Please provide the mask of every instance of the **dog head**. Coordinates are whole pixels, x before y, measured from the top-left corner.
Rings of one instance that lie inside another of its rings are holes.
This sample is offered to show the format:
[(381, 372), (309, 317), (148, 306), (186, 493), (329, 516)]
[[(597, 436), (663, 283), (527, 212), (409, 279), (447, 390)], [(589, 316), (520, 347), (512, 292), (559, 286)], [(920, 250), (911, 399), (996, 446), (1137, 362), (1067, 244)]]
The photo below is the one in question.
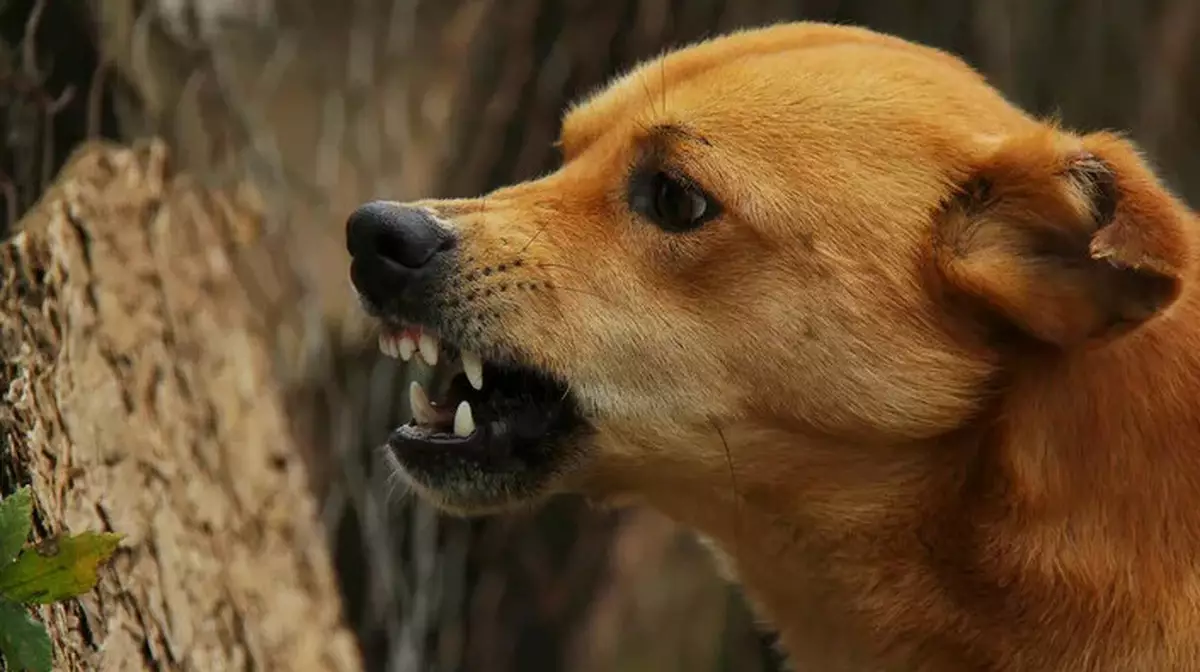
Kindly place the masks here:
[(644, 64), (567, 113), (561, 134), (562, 167), (547, 176), (472, 199), (369, 203), (354, 214), (347, 229), (353, 281), (367, 309), (383, 320), (387, 347), (450, 367), (450, 383), (431, 393), (413, 390), (415, 422), (392, 435), (389, 452), (415, 488), (448, 509), (469, 513), (496, 510), (566, 489), (612, 497), (656, 489), (700, 493), (736, 461), (763, 483), (813, 472), (812, 455), (911, 444), (953, 431), (979, 413), (998, 374), (1014, 365), (1013, 342), (1039, 348), (1076, 348), (1125, 332), (1165, 310), (1178, 295), (1190, 252), (1182, 207), (1158, 185), (1128, 143), (1108, 135), (1078, 136), (1038, 122), (1009, 104), (970, 68), (944, 53), (860, 29), (792, 23), (738, 33), (693, 46)]

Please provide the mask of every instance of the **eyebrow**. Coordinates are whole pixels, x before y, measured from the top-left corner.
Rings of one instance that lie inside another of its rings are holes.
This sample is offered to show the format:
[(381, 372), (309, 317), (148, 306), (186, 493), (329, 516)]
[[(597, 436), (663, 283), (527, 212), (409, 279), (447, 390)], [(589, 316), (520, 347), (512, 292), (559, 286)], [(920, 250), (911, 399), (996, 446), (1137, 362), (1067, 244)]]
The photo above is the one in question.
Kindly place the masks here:
[(676, 140), (688, 141), (711, 146), (711, 141), (684, 125), (677, 123), (666, 123), (656, 125), (650, 128), (645, 137), (649, 143)]

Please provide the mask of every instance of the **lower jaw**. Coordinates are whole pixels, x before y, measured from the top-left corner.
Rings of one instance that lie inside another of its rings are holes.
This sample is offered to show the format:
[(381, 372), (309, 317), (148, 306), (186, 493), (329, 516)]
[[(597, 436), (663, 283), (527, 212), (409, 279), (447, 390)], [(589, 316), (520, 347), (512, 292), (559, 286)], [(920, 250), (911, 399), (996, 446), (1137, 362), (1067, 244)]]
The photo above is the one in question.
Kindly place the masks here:
[(578, 430), (562, 432), (535, 443), (527, 443), (504, 450), (491, 450), (486, 444), (487, 436), (477, 436), (489, 431), (484, 425), (477, 430), (476, 444), (441, 445), (436, 441), (414, 440), (403, 427), (393, 433), (388, 442), (389, 460), (416, 494), (435, 506), (449, 513), (468, 516), (483, 515), (528, 507), (554, 494), (561, 477), (572, 470), (580, 455)]
[(554, 494), (556, 489), (550, 484), (550, 479), (531, 481), (524, 479), (514, 479), (503, 475), (473, 474), (434, 474), (408, 466), (401, 460), (393, 456), (395, 468), (413, 492), (425, 502), (446, 513), (462, 517), (472, 517), (496, 514), (530, 507)]

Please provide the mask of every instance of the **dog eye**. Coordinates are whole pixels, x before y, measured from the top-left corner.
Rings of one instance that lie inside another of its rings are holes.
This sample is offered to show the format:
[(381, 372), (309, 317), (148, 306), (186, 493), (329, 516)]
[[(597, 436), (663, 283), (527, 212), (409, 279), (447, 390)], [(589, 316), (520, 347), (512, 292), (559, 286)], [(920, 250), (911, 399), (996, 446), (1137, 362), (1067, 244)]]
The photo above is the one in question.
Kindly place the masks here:
[(640, 199), (636, 193), (632, 205), (634, 210), (646, 217), (665, 231), (674, 232), (683, 232), (695, 229), (713, 217), (717, 209), (715, 204), (704, 191), (662, 172), (656, 172), (650, 178)]

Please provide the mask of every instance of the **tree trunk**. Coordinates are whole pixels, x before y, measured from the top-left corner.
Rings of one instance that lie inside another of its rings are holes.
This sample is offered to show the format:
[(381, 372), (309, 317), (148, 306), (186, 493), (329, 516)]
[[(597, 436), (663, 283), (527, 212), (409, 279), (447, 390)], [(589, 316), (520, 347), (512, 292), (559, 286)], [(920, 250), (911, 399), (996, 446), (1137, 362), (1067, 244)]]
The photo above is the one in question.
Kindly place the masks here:
[[(551, 169), (561, 109), (623, 69), (668, 47), (737, 27), (795, 18), (860, 23), (956, 51), (978, 66), (1016, 101), (1075, 126), (1131, 128), (1177, 189), (1200, 200), (1200, 98), (1200, 5), (1190, 0), (1132, 3), (1074, 0), (997, 3), (947, 0), (361, 0), (342, 3), (307, 0), (106, 0), (85, 5), (96, 20), (103, 86), (124, 138), (163, 137), (182, 176), (159, 178), (161, 152), (90, 148), (63, 176), (6, 254), (27, 269), (3, 289), (4, 347), (18, 348), (10, 333), (31, 339), (4, 372), (16, 404), (1, 417), (15, 477), (35, 479), (44, 529), (107, 525), (132, 537), (100, 592), (76, 606), (51, 611), (61, 647), (77, 660), (114, 636), (102, 660), (109, 669), (155, 668), (155, 660), (191, 661), (199, 670), (254, 654), (268, 670), (347, 659), (324, 554), (331, 549), (337, 585), (367, 670), (749, 670), (774, 666), (736, 592), (716, 579), (702, 552), (673, 526), (646, 512), (600, 512), (567, 498), (533, 515), (469, 522), (448, 519), (398, 493), (374, 457), (393, 424), (407, 419), (406, 382), (426, 373), (380, 357), (346, 287), (341, 223), (353, 205), (370, 198), (471, 195)], [(105, 385), (121, 394), (67, 394)], [(62, 214), (64, 199), (77, 201), (72, 218)], [(322, 650), (287, 648), (289, 638)]]
[(96, 591), (76, 602), (41, 610), (55, 638), (57, 669), (200, 669), (356, 670), (361, 664), (352, 636), (342, 625), (337, 588), (301, 462), (287, 437), (287, 421), (255, 310), (233, 270), (250, 255), (261, 224), (249, 192), (213, 193), (170, 173), (164, 145), (157, 143), (135, 150), (96, 144), (82, 148), (3, 250), (4, 285), (0, 291), (0, 345), (4, 358), (5, 406), (0, 415), (5, 445), (5, 492), (14, 480), (32, 483), (41, 534), (99, 528), (126, 535), (121, 550)]

